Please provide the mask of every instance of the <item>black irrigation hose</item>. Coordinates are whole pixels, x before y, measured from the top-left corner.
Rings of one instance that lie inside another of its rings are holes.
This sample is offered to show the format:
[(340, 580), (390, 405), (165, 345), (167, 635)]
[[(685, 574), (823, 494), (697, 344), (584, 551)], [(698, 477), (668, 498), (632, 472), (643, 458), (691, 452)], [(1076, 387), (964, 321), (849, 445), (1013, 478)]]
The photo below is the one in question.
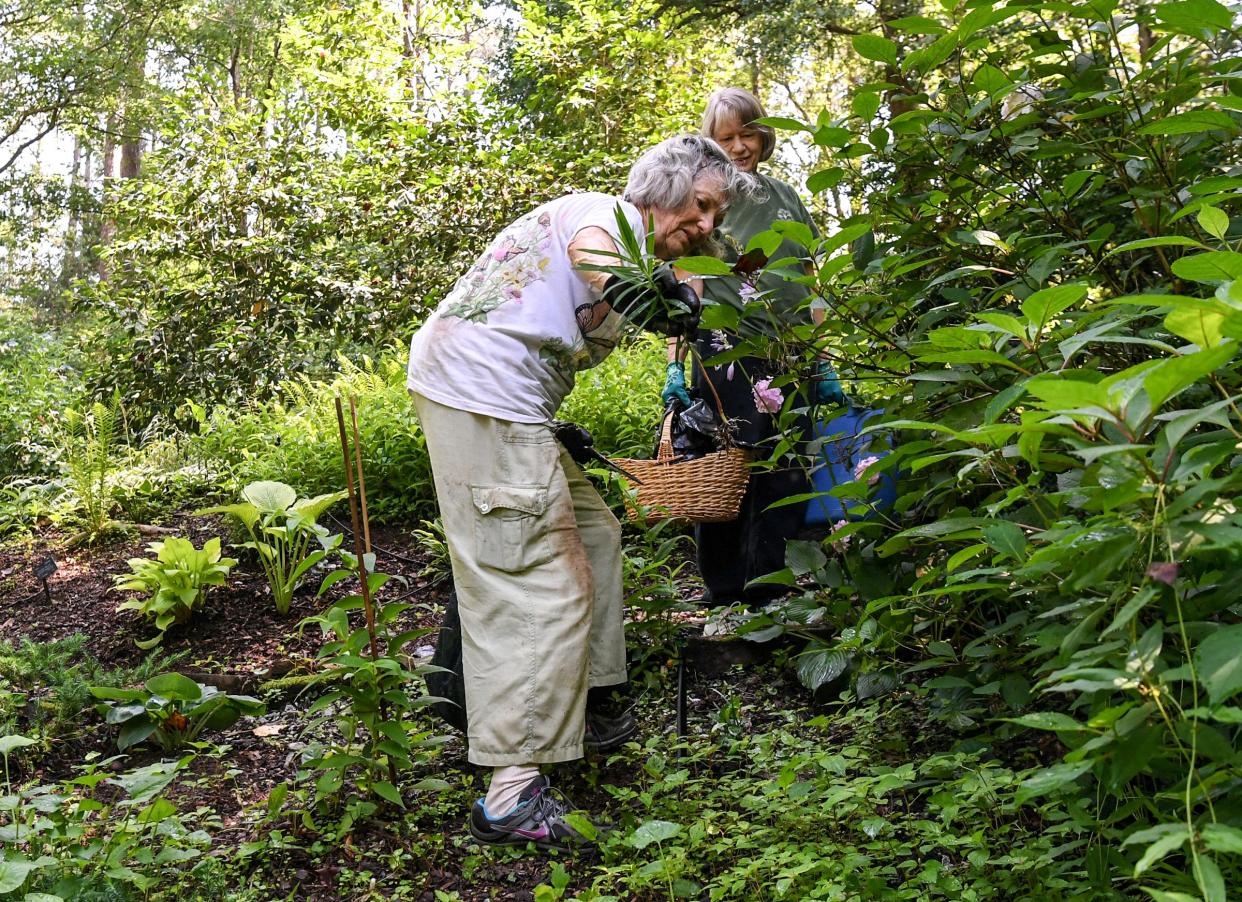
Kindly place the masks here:
[[(413, 559), (384, 548), (372, 543), (371, 548), (373, 552), (406, 563), (413, 565), (422, 565), (424, 562)], [(341, 529), (342, 533), (346, 533), (352, 538), (352, 528), (340, 520), (334, 515), (329, 512), (328, 517)]]

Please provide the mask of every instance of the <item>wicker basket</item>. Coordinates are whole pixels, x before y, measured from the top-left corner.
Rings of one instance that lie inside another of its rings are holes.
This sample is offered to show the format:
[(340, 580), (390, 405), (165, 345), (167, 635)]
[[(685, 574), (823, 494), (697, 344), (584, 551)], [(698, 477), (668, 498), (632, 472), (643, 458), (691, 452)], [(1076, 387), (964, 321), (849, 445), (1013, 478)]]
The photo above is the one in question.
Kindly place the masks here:
[(666, 519), (684, 519), (700, 522), (719, 522), (736, 519), (748, 482), (751, 453), (745, 449), (732, 447), (685, 461), (674, 456), (671, 441), (672, 415), (670, 411), (662, 423), (656, 459), (621, 459), (614, 462), (635, 480), (637, 493), (626, 501), (631, 519), (644, 518), (647, 524)]

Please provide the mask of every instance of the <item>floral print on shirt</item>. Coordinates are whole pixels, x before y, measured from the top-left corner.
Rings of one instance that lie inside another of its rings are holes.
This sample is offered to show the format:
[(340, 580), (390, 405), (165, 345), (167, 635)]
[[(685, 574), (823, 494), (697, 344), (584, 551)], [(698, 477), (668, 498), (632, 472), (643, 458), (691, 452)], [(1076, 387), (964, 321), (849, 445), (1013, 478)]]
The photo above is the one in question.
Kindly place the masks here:
[(485, 323), (489, 313), (507, 303), (521, 303), (523, 289), (544, 277), (549, 265), (549, 254), (552, 244), (551, 219), (547, 211), (536, 216), (532, 214), (521, 218), (504, 230), (465, 276), (459, 281), (441, 309), (441, 315)]

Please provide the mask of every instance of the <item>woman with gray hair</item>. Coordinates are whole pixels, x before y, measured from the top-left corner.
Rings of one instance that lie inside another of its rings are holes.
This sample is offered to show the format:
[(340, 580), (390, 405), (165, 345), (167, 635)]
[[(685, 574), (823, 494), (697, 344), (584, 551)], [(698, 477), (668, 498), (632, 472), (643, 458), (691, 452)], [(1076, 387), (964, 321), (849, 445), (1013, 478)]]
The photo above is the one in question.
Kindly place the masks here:
[[(740, 198), (714, 236), (727, 262), (734, 263), (743, 280), (707, 279), (702, 289), (705, 299), (738, 310), (738, 327), (735, 333), (700, 331), (696, 343), (700, 359), (709, 359), (733, 347), (739, 339), (776, 338), (796, 325), (822, 320), (822, 313), (809, 311), (807, 287), (761, 269), (756, 261), (736, 266), (751, 239), (781, 220), (802, 223), (818, 236), (814, 221), (791, 185), (757, 172), (758, 165), (771, 157), (775, 146), (775, 130), (759, 121), (767, 114), (754, 94), (739, 88), (723, 88), (709, 96), (700, 131), (722, 145), (739, 170), (758, 178), (760, 192)], [(716, 607), (743, 601), (756, 606), (785, 591), (774, 585), (746, 588), (753, 579), (785, 568), (785, 542), (800, 532), (806, 505), (788, 505), (768, 510), (774, 501), (811, 491), (800, 465), (753, 471), (736, 520), (695, 526), (699, 568), (706, 588), (703, 604)], [(769, 383), (783, 371), (784, 361), (768, 359), (753, 351), (764, 343), (752, 340), (752, 354), (722, 366), (696, 368), (695, 384), (710, 380), (722, 402), (724, 415), (735, 421), (738, 439), (769, 448), (779, 434), (775, 417), (784, 403), (784, 393)], [(841, 404), (845, 398), (827, 362), (810, 387), (810, 403)], [(683, 361), (671, 347), (663, 398), (689, 404)], [(807, 250), (786, 237), (774, 258), (806, 258)], [(810, 422), (800, 423), (804, 436), (810, 433)]]
[(696, 294), (665, 266), (645, 289), (584, 265), (617, 266), (618, 211), (638, 237), (653, 231), (655, 256), (666, 261), (685, 255), (709, 234), (745, 179), (711, 139), (685, 134), (652, 147), (633, 165), (623, 198), (591, 193), (569, 195), (538, 206), (503, 230), (417, 332), (412, 341), (407, 382), (425, 435), (459, 600), (469, 761), (493, 768), (489, 791), (472, 806), (469, 829), (479, 842), (563, 849), (582, 840), (564, 819), (570, 808), (539, 772), (539, 765), (579, 759), (586, 744), (602, 751), (617, 747), (637, 731), (632, 717), (607, 719), (587, 712), (588, 691), (625, 682), (620, 524), (574, 462), (571, 440), (560, 446), (551, 420), (574, 384), (576, 372), (599, 364), (617, 343), (627, 317), (643, 320), (639, 325), (671, 335), (694, 335), (700, 306)]

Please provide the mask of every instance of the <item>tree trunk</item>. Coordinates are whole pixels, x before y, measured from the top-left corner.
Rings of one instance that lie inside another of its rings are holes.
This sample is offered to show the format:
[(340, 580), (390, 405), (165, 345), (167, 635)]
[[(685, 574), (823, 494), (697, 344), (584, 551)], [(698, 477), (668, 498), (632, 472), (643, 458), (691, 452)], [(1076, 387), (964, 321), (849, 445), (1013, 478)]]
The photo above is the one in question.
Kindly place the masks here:
[(77, 272), (80, 222), (80, 213), (78, 201), (78, 186), (82, 155), (81, 143), (76, 133), (73, 140), (72, 167), (69, 179), (68, 194), (68, 221), (64, 238), (64, 251), (58, 283), (61, 288), (66, 288)]
[(102, 155), (100, 202), (101, 216), (99, 238), (100, 253), (97, 263), (97, 275), (101, 281), (107, 281), (109, 274), (109, 267), (103, 253), (111, 243), (115, 234), (115, 222), (108, 213), (108, 206), (111, 202), (112, 184), (115, 156), (115, 147), (114, 134), (117, 127), (117, 117), (113, 112), (106, 117)]

